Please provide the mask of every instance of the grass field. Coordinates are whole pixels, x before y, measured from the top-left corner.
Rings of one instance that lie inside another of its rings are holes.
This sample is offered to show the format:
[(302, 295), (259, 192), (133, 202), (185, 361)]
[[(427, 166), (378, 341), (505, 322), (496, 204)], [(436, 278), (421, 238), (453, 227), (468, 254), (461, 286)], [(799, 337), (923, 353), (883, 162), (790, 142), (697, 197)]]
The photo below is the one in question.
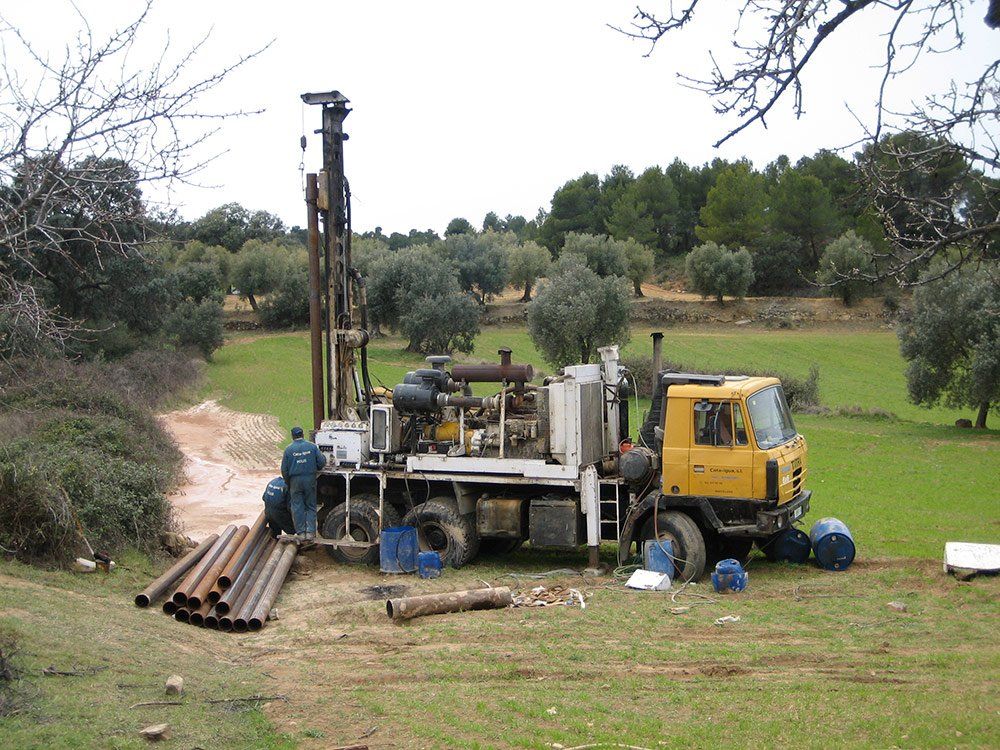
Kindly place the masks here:
[[(814, 362), (820, 367), (823, 403), (885, 408), (899, 419), (797, 415), (796, 424), (809, 441), (814, 508), (805, 522), (830, 514), (847, 521), (858, 544), (858, 562), (843, 574), (752, 560), (748, 591), (701, 606), (697, 597), (629, 593), (612, 580), (563, 575), (545, 581), (510, 576), (583, 565), (583, 556), (524, 551), (507, 558), (485, 560), (432, 581), (402, 580), (412, 594), (493, 585), (564, 584), (590, 593), (587, 609), (561, 607), (483, 612), (427, 618), (400, 627), (386, 621), (383, 600), (362, 595), (366, 586), (401, 582), (370, 570), (329, 565), (317, 554), (311, 573), (291, 579), (279, 601), (281, 620), (255, 635), (236, 637), (184, 626), (130, 604), (135, 588), (153, 573), (133, 559), (113, 577), (82, 577), (0, 562), (0, 628), (16, 629), (23, 647), (28, 709), (0, 722), (0, 747), (139, 747), (138, 728), (170, 720), (176, 736), (166, 747), (319, 748), (365, 742), (372, 748), (465, 748), (641, 747), (990, 748), (1000, 746), (999, 577), (962, 583), (940, 572), (943, 543), (953, 539), (996, 542), (1000, 534), (1000, 433), (952, 427), (957, 412), (908, 405), (898, 350), (891, 332), (671, 330), (667, 334), (665, 352), (670, 359), (708, 368), (768, 367), (803, 376)], [(218, 352), (201, 395), (242, 411), (276, 414), (284, 427), (309, 421), (308, 342), (304, 333), (237, 339)], [(374, 375), (390, 387), (421, 361), (390, 338), (370, 348)], [(512, 346), (515, 358), (548, 370), (522, 331), (486, 329), (472, 358), (493, 361), (500, 345)], [(161, 681), (173, 671), (185, 675), (190, 693), (182, 706), (129, 708), (137, 702), (161, 699)], [(239, 711), (202, 701), (258, 693), (288, 695), (288, 701)], [(41, 677), (49, 663), (61, 668), (108, 666), (90, 677)], [(646, 351), (648, 331), (635, 331), (628, 351)], [(740, 623), (716, 627), (715, 618), (740, 615)], [(905, 613), (886, 608), (890, 600), (905, 603)]]

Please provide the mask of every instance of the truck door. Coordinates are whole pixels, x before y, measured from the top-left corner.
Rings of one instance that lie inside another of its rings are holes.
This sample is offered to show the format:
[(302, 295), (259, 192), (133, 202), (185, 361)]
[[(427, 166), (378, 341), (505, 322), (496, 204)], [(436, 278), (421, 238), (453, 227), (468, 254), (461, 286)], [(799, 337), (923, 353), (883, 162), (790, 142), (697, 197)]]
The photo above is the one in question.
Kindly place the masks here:
[(689, 494), (699, 496), (734, 497), (752, 497), (752, 452), (746, 431), (745, 416), (738, 401), (721, 400), (717, 401), (700, 400), (692, 402)]

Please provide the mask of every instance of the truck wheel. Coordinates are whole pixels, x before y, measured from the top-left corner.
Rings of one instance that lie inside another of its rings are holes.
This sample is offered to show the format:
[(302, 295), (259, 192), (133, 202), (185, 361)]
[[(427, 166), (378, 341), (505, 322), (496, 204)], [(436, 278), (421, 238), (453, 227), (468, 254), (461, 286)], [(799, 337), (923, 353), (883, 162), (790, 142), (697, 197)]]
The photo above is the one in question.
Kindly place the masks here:
[[(367, 493), (359, 493), (351, 498), (350, 536), (356, 541), (371, 542), (377, 541), (379, 533), (378, 498)], [(369, 548), (325, 547), (329, 556), (339, 562), (350, 564), (362, 564), (375, 566), (379, 564), (379, 549), (376, 545)], [(322, 534), (324, 538), (341, 539), (346, 536), (346, 503), (341, 503), (331, 510), (323, 523)], [(384, 517), (382, 526), (386, 528), (399, 525), (399, 517), (395, 509), (387, 504), (384, 507)]]
[(460, 568), (473, 560), (479, 549), (479, 536), (474, 523), (470, 518), (462, 515), (450, 504), (432, 500), (418, 505), (406, 514), (403, 520), (403, 525), (417, 527), (419, 544), (422, 551), (433, 550), (440, 553), (442, 564)]
[(508, 554), (520, 548), (523, 543), (523, 539), (495, 538), (482, 538), (480, 544), (479, 555), (484, 556), (498, 556)]
[[(661, 511), (655, 519), (655, 530), (659, 532), (659, 539), (668, 539), (672, 542), (675, 564), (680, 570), (679, 578), (682, 583), (700, 579), (704, 572), (706, 564), (706, 550), (705, 539), (695, 522), (687, 515), (678, 511)], [(644, 540), (655, 539), (654, 520), (652, 514), (642, 527), (640, 535), (640, 554)]]

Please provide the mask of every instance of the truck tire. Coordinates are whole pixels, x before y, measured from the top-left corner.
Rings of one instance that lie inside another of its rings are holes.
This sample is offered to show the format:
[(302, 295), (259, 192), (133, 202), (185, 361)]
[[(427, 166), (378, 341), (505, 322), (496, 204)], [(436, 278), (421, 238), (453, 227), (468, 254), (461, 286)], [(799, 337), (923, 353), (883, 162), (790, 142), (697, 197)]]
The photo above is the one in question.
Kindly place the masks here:
[(723, 559), (735, 559), (742, 564), (746, 563), (752, 550), (754, 539), (745, 537), (725, 537), (713, 531), (703, 533), (705, 538), (707, 551), (707, 565), (713, 565)]
[(660, 539), (668, 539), (672, 542), (676, 566), (680, 571), (677, 577), (681, 583), (699, 580), (704, 573), (707, 553), (705, 539), (697, 525), (691, 517), (679, 511), (660, 511), (656, 519), (651, 515), (642, 528), (639, 541), (640, 553), (644, 541), (655, 538), (654, 528), (658, 531)]
[[(375, 542), (379, 534), (378, 497), (367, 493), (359, 493), (351, 498), (351, 537), (358, 541)], [(363, 549), (329, 547), (325, 548), (331, 558), (341, 563), (377, 566), (379, 562), (379, 549), (377, 545)], [(333, 508), (327, 515), (322, 528), (323, 538), (340, 539), (345, 536), (346, 503), (341, 503)], [(399, 525), (400, 521), (397, 511), (386, 503), (383, 510), (384, 515), (382, 527), (387, 528)]]
[(480, 542), (478, 533), (471, 518), (461, 515), (453, 505), (435, 500), (431, 500), (414, 507), (403, 519), (403, 525), (412, 526), (418, 528), (418, 538), (421, 551), (434, 550), (440, 553), (442, 564), (460, 568), (473, 560), (478, 552)]

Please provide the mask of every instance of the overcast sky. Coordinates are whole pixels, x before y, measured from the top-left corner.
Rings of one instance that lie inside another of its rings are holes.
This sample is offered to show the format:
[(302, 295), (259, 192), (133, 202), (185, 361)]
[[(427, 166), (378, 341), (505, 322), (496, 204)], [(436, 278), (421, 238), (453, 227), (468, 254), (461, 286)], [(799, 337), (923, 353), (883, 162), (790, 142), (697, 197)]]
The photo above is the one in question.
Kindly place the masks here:
[[(770, 119), (768, 131), (756, 126), (718, 150), (711, 145), (737, 122), (715, 114), (707, 96), (680, 86), (676, 73), (705, 73), (709, 50), (729, 55), (733, 20), (704, 13), (690, 29), (667, 41), (646, 59), (647, 43), (626, 39), (607, 24), (629, 24), (636, 0), (372, 1), (283, 2), (160, 0), (143, 39), (147, 53), (160, 49), (167, 34), (178, 49), (211, 28), (212, 35), (193, 72), (205, 75), (273, 39), (272, 47), (217, 90), (206, 107), (265, 109), (258, 117), (228, 121), (212, 146), (223, 153), (198, 179), (208, 187), (179, 187), (170, 197), (185, 218), (195, 218), (216, 205), (232, 202), (277, 213), (290, 225), (305, 223), (300, 184), (300, 134), (309, 134), (306, 171), (319, 170), (319, 108), (302, 106), (300, 93), (338, 89), (351, 100), (345, 163), (354, 198), (354, 226), (360, 232), (380, 225), (387, 232), (429, 227), (441, 232), (452, 217), (464, 216), (478, 226), (487, 210), (533, 217), (540, 206), (548, 208), (554, 188), (588, 170), (602, 175), (618, 162), (637, 170), (679, 157), (690, 163), (747, 155), (760, 167), (783, 152), (792, 158), (852, 142), (861, 133), (848, 107), (868, 117), (880, 74), (875, 70), (883, 45), (871, 21), (838, 33), (806, 75), (805, 117), (795, 120), (787, 103)], [(919, 65), (897, 84), (894, 101), (903, 103), (940, 88), (951, 78), (970, 79), (979, 73), (1000, 38), (981, 23), (988, 2), (974, 3), (966, 20), (967, 48)], [(2, 3), (4, 16), (24, 29), (38, 46), (60, 53), (77, 23), (63, 0)], [(97, 31), (130, 21), (142, 4), (128, 0), (80, 0), (79, 6)], [(639, 0), (649, 10), (667, 7), (665, 0)]]

